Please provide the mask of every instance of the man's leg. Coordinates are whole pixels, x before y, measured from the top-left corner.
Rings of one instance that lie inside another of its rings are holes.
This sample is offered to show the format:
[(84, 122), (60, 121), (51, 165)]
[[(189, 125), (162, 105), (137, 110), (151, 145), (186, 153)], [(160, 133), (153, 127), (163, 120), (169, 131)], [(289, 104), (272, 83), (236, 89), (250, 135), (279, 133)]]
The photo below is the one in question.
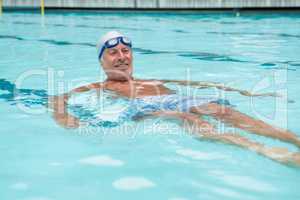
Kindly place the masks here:
[(191, 112), (194, 113), (204, 115), (208, 115), (212, 116), (217, 119), (241, 129), (260, 135), (275, 138), (287, 142), (294, 144), (300, 148), (300, 139), (293, 133), (287, 130), (279, 129), (281, 128), (274, 127), (260, 120), (255, 119), (247, 115), (235, 110), (225, 106), (213, 103), (191, 108)]
[(252, 141), (247, 138), (234, 134), (225, 134), (227, 133), (220, 134), (216, 132), (214, 128), (210, 123), (206, 121), (201, 119), (198, 115), (190, 113), (184, 113), (173, 111), (169, 111), (165, 112), (156, 112), (151, 114), (150, 116), (162, 117), (167, 118), (178, 119), (187, 130), (195, 134), (195, 133), (203, 139), (220, 142), (237, 146), (254, 151), (271, 159), (285, 164), (292, 164), (300, 166), (300, 153), (290, 153), (287, 149), (281, 148), (267, 148), (262, 144)]

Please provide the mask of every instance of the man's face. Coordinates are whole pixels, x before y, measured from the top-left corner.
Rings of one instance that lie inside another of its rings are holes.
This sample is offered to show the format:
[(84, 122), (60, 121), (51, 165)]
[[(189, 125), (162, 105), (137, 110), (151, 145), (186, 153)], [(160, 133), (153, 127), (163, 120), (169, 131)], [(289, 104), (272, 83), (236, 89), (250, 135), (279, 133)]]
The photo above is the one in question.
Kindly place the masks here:
[(132, 62), (132, 52), (131, 48), (121, 43), (120, 42), (117, 46), (110, 48), (104, 50), (103, 57), (101, 61), (101, 64), (109, 80), (124, 81), (131, 79), (132, 71), (133, 71)]

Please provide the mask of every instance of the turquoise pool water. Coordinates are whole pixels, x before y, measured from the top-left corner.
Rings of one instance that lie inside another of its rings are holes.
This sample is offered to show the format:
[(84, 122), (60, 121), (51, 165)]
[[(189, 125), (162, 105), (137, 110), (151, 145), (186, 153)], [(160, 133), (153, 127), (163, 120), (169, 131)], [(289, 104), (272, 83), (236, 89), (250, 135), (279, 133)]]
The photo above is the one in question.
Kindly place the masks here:
[[(80, 85), (105, 79), (97, 61), (96, 50), (94, 46), (100, 35), (115, 28), (133, 39), (135, 76), (147, 79), (187, 79), (222, 83), (228, 86), (258, 93), (269, 92), (277, 92), (284, 97), (259, 97), (251, 98), (235, 92), (223, 92), (213, 89), (206, 89), (187, 91), (183, 89), (182, 92), (195, 92), (199, 95), (217, 95), (228, 100), (236, 108), (250, 115), (282, 128), (288, 128), (300, 136), (300, 108), (298, 83), (300, 79), (300, 13), (243, 13), (238, 17), (232, 13), (165, 14), (103, 13), (49, 13), (42, 19), (38, 13), (9, 12), (2, 15), (0, 19), (0, 77), (1, 81), (0, 100), (0, 199), (4, 200), (119, 199), (236, 199), (299, 199), (300, 169), (283, 165), (249, 151), (228, 145), (198, 140), (186, 134), (176, 123), (167, 120), (159, 121), (152, 119), (142, 122), (129, 122), (113, 128), (106, 127), (78, 130), (68, 130), (58, 126), (40, 103), (35, 106), (28, 96), (21, 98), (21, 107), (14, 104), (19, 100), (11, 99), (7, 90), (9, 83), (17, 81), (24, 94), (32, 89), (42, 92), (46, 91), (50, 94), (58, 94)], [(239, 131), (246, 136), (269, 145), (288, 147), (292, 151), (298, 151), (294, 146), (270, 139)], [(65, 90), (59, 89), (62, 84)]]

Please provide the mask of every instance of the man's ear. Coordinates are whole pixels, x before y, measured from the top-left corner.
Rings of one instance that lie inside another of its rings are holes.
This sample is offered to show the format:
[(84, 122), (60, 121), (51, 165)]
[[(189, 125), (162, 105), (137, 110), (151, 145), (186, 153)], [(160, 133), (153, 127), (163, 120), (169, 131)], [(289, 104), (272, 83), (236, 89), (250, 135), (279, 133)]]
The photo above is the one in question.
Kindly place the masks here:
[(103, 68), (104, 61), (104, 57), (103, 59), (104, 55), (103, 54), (99, 60), (99, 62)]

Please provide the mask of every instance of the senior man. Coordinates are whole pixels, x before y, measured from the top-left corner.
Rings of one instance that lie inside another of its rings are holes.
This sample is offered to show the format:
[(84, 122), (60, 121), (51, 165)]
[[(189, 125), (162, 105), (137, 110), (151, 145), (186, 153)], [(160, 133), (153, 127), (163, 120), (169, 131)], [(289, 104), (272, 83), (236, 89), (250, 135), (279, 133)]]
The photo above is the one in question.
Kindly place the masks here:
[(98, 50), (98, 58), (105, 73), (108, 77), (104, 82), (94, 83), (74, 89), (66, 94), (52, 98), (52, 102), (51, 106), (54, 110), (53, 116), (58, 123), (63, 126), (69, 128), (75, 128), (80, 126), (79, 119), (73, 116), (67, 112), (68, 100), (73, 94), (84, 92), (91, 90), (104, 91), (112, 91), (120, 96), (136, 102), (143, 102), (143, 104), (139, 105), (135, 115), (131, 115), (131, 119), (142, 118), (147, 116), (173, 118), (178, 119), (186, 127), (193, 131), (194, 134), (204, 139), (212, 140), (235, 145), (251, 150), (277, 161), (284, 163), (291, 163), (300, 165), (300, 154), (290, 152), (286, 149), (282, 148), (269, 148), (259, 143), (250, 140), (237, 134), (218, 133), (210, 123), (202, 118), (202, 116), (210, 116), (225, 123), (252, 133), (285, 141), (293, 144), (300, 148), (300, 139), (292, 132), (268, 125), (262, 121), (253, 118), (220, 103), (215, 99), (200, 97), (183, 97), (174, 93), (174, 91), (166, 87), (165, 84), (171, 82), (183, 85), (190, 85), (195, 86), (198, 82), (162, 80), (141, 80), (133, 78), (133, 65), (132, 44), (130, 39), (119, 32), (112, 31), (105, 34), (100, 40), (97, 46)]

